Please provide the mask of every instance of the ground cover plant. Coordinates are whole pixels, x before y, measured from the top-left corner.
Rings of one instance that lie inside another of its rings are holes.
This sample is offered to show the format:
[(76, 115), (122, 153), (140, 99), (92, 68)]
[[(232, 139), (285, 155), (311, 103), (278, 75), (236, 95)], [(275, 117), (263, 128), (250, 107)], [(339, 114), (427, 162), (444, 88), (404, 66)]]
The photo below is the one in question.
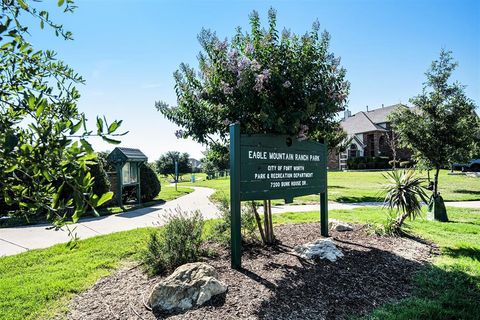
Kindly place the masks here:
[[(347, 202), (371, 202), (369, 201), (381, 202), (385, 199), (382, 191), (382, 187), (385, 182), (383, 175), (384, 172), (352, 172), (330, 171), (328, 174), (328, 197), (329, 201)], [(449, 175), (449, 170), (441, 170), (439, 174), (443, 182), (438, 188), (445, 201), (463, 201), (480, 200), (480, 178), (471, 177), (463, 175)], [(208, 187), (217, 190), (212, 196), (212, 200), (218, 201), (224, 197), (229, 197), (229, 177), (208, 180), (200, 180), (192, 184), (187, 180), (179, 185), (191, 186)], [(310, 195), (293, 199), (295, 204), (319, 202), (319, 195)], [(426, 170), (418, 173), (421, 178), (427, 179), (427, 175)], [(282, 203), (280, 200), (275, 203)], [(428, 182), (423, 184), (427, 186)]]
[[(77, 249), (70, 250), (63, 245), (57, 245), (47, 249), (35, 250), (14, 256), (0, 258), (0, 319), (20, 318), (24, 319), (51, 318), (53, 312), (64, 310), (72, 294), (84, 291), (102, 276), (109, 274), (116, 268), (129, 261), (140, 261), (139, 253), (146, 245), (151, 229), (138, 229), (79, 241)], [(449, 208), (451, 222), (446, 224), (418, 219), (408, 224), (409, 232), (435, 243), (439, 248), (440, 255), (433, 260), (434, 265), (415, 276), (415, 288), (411, 297), (403, 302), (382, 307), (373, 314), (377, 318), (407, 319), (415, 312), (427, 319), (431, 315), (446, 318), (453, 313), (466, 316), (478, 314), (478, 307), (474, 301), (480, 290), (480, 261), (478, 253), (480, 249), (480, 209), (471, 209)], [(368, 207), (352, 210), (332, 210), (329, 218), (355, 223), (381, 224), (385, 219), (385, 212), (377, 208)], [(318, 212), (274, 214), (273, 219), (276, 225), (319, 221)], [(205, 233), (210, 233), (215, 220), (205, 222)]]
[(152, 275), (164, 273), (170, 271), (183, 264), (198, 261), (202, 253), (201, 249), (204, 221), (200, 212), (196, 211), (192, 213), (184, 212), (178, 209), (169, 213), (166, 218), (166, 223), (161, 229), (157, 229), (151, 232), (146, 249), (142, 250), (142, 258), (143, 266), (148, 273)]

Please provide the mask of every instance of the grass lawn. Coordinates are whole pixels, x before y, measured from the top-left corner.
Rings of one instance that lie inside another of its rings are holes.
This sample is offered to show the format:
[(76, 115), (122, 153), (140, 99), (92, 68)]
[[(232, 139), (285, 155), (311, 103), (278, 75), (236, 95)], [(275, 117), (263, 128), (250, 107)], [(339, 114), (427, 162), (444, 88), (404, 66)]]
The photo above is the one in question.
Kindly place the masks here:
[[(328, 172), (328, 183), (329, 187), (328, 196), (330, 201), (347, 202), (383, 201), (383, 196), (381, 190), (385, 180), (381, 172)], [(480, 178), (475, 178), (462, 175), (448, 175), (449, 170), (442, 170), (439, 179), (439, 188), (442, 195), (446, 201), (459, 201), (480, 200)], [(210, 180), (204, 180), (198, 181), (193, 184), (189, 182), (182, 182), (180, 185), (202, 186), (212, 188), (218, 191), (212, 197), (213, 200), (217, 200), (223, 197), (229, 197), (229, 177)], [(295, 199), (295, 204), (318, 202), (320, 198), (316, 195), (300, 197)], [(426, 172), (422, 174), (426, 179)]]
[[(434, 258), (433, 263), (415, 276), (416, 288), (410, 298), (382, 306), (367, 318), (369, 319), (477, 319), (480, 314), (480, 244), (480, 209), (464, 209), (448, 207), (449, 223), (433, 222), (421, 219), (408, 223), (408, 231), (414, 235), (421, 237), (437, 244), (440, 250), (440, 255)], [(354, 223), (383, 223), (386, 214), (377, 208), (360, 208), (353, 210), (332, 210), (329, 217)], [(294, 223), (318, 221), (319, 217), (318, 211), (306, 213), (288, 213), (273, 216), (274, 223)]]
[[(62, 245), (57, 245), (47, 249), (34, 250), (14, 256), (0, 258), (0, 319), (50, 319), (55, 312), (65, 310), (69, 299), (75, 294), (88, 288), (101, 277), (107, 275), (123, 264), (137, 259), (139, 250), (144, 246), (150, 230), (145, 228), (96, 237), (80, 241), (77, 248), (71, 250)], [(429, 222), (421, 220), (409, 223), (410, 232), (434, 242), (440, 247), (441, 255), (434, 259), (434, 264), (416, 276), (417, 289), (411, 298), (398, 303), (384, 306), (375, 311), (372, 317), (378, 319), (424, 319), (437, 318), (441, 319), (466, 318), (480, 314), (478, 303), (480, 299), (480, 210), (449, 208), (450, 223)], [(353, 210), (333, 210), (329, 213), (331, 218), (357, 223), (382, 223), (386, 214), (378, 208), (361, 208)], [(318, 211), (305, 213), (287, 213), (273, 216), (275, 224), (318, 221)], [(206, 230), (210, 230), (212, 221), (207, 221)]]
[(51, 319), (55, 312), (65, 309), (69, 299), (74, 295), (90, 287), (101, 277), (107, 275), (127, 261), (133, 259), (148, 237), (149, 229), (145, 228), (86, 239), (78, 242), (78, 247), (72, 250), (68, 249), (64, 244), (56, 245), (47, 249), (35, 250), (17, 255), (0, 258), (0, 319), (10, 320), (17, 319)]

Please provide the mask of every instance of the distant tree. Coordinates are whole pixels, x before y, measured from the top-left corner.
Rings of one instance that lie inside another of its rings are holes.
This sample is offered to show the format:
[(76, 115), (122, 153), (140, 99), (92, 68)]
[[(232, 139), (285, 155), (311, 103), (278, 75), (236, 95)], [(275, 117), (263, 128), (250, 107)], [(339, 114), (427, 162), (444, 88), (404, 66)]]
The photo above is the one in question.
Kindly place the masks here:
[[(0, 2), (0, 194), (7, 206), (19, 208), (10, 214), (25, 216), (44, 214), (60, 223), (73, 212), (74, 221), (89, 207), (102, 204), (111, 197), (111, 193), (96, 196), (92, 191), (94, 181), (88, 166), (95, 161), (96, 156), (87, 140), (91, 136), (99, 136), (108, 142), (119, 143), (111, 138), (120, 125), (120, 121), (113, 121), (109, 126), (103, 118), (97, 118), (95, 132), (87, 129), (85, 115), (78, 110), (77, 103), (80, 96), (74, 85), (84, 83), (83, 79), (56, 56), (56, 52), (36, 50), (28, 41), (30, 30), (24, 21), (38, 23), (41, 29), (46, 27), (54, 31), (56, 35), (68, 40), (72, 40), (72, 34), (51, 20), (49, 13), (36, 7), (40, 1), (17, 0)], [(57, 4), (66, 12), (72, 12), (75, 8), (72, 0), (62, 1)], [(67, 187), (71, 189), (67, 199), (61, 199), (62, 190)]]
[(201, 159), (203, 171), (208, 174), (211, 174), (215, 172), (222, 171), (229, 169), (229, 149), (228, 145), (220, 144), (213, 144), (203, 152), (204, 157)]
[(299, 37), (288, 30), (279, 33), (277, 29), (277, 18), (275, 9), (270, 9), (268, 13), (268, 30), (262, 29), (258, 13), (254, 11), (250, 16), (251, 33), (243, 32), (239, 27), (231, 41), (219, 39), (213, 31), (202, 30), (198, 37), (203, 50), (198, 56), (199, 64), (199, 72), (183, 63), (174, 74), (178, 106), (170, 106), (163, 102), (157, 102), (156, 107), (165, 117), (181, 127), (179, 135), (183, 137), (190, 137), (201, 143), (214, 144), (219, 143), (224, 144), (228, 143), (229, 124), (239, 122), (242, 133), (268, 133), (283, 134), (320, 141), (331, 138), (338, 133), (339, 124), (336, 114), (343, 110), (349, 90), (349, 82), (345, 79), (346, 71), (340, 65), (340, 58), (335, 57), (329, 50), (330, 35), (325, 31), (321, 33), (318, 21), (314, 23), (311, 31)]
[(457, 65), (453, 60), (451, 52), (442, 50), (439, 59), (433, 62), (426, 74), (427, 79), (421, 94), (409, 100), (414, 108), (402, 108), (393, 114), (391, 118), (394, 130), (398, 133), (399, 141), (403, 146), (413, 150), (414, 156), (427, 166), (435, 169), (429, 212), (437, 219), (443, 221), (448, 220), (443, 200), (438, 190), (438, 181), (440, 169), (454, 162), (460, 162), (468, 160), (478, 142), (480, 134), (480, 121), (475, 112), (476, 107), (473, 101), (465, 95), (463, 86), (457, 82), (449, 82), (450, 77)]
[(175, 174), (175, 161), (178, 161), (178, 173), (182, 174), (191, 172), (191, 168), (189, 162), (189, 153), (181, 153), (177, 151), (169, 151), (161, 156), (155, 163), (156, 169), (158, 173), (167, 176), (171, 176), (174, 180), (176, 179)]

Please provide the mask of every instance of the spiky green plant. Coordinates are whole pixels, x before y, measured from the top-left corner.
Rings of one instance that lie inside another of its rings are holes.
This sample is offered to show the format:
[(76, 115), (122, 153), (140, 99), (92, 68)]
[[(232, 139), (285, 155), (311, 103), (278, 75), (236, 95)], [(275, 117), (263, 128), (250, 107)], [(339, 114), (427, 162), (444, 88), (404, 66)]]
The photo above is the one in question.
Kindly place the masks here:
[(422, 185), (424, 179), (417, 176), (414, 170), (394, 170), (383, 175), (388, 180), (384, 188), (386, 195), (384, 201), (384, 207), (388, 207), (390, 214), (394, 214), (395, 218), (390, 220), (391, 222), (387, 232), (391, 234), (400, 234), (403, 223), (408, 218), (412, 220), (421, 214), (421, 209), (422, 201), (427, 203), (427, 196), (425, 192), (425, 188)]

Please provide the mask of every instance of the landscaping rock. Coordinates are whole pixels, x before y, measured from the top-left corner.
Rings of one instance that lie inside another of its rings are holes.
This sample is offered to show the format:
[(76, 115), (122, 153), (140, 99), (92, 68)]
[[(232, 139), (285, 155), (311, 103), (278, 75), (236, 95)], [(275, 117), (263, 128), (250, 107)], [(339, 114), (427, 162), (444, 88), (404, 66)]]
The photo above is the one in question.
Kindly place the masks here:
[(302, 245), (295, 246), (293, 250), (297, 254), (301, 257), (305, 259), (326, 259), (332, 262), (334, 262), (339, 258), (343, 257), (343, 254), (330, 239), (321, 239), (313, 242)]
[(210, 300), (213, 296), (227, 292), (227, 286), (218, 280), (218, 274), (214, 267), (205, 263), (189, 263), (179, 267), (169, 276), (155, 286), (149, 298), (149, 303), (153, 310), (165, 313), (181, 312), (201, 305)]
[(341, 232), (349, 231), (353, 231), (353, 227), (346, 223), (337, 220), (333, 220), (333, 219), (329, 221), (329, 227), (332, 231), (333, 230)]

